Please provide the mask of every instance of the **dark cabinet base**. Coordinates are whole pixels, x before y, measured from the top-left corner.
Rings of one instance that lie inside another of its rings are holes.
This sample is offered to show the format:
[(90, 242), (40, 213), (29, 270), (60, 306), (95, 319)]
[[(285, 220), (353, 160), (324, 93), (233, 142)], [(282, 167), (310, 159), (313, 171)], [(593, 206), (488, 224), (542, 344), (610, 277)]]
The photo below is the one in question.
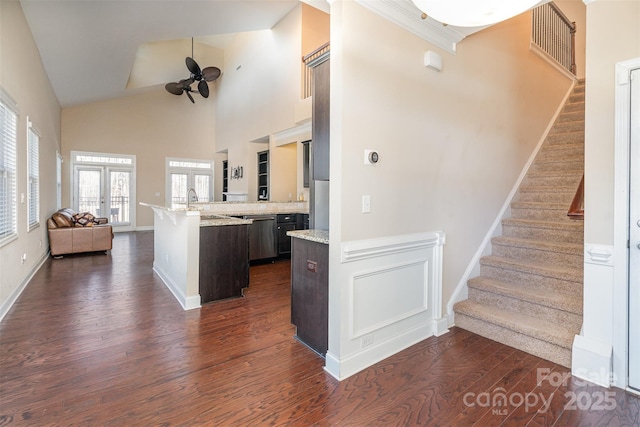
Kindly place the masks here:
[(328, 245), (299, 238), (292, 238), (292, 245), (291, 268), (292, 272), (291, 283), (291, 320), (297, 329), (297, 338), (315, 351), (324, 356), (328, 348)]
[(234, 225), (232, 226), (220, 226), (200, 227), (199, 288), (201, 303), (205, 303), (223, 299), (242, 296), (242, 288), (249, 287), (249, 268), (248, 225)]

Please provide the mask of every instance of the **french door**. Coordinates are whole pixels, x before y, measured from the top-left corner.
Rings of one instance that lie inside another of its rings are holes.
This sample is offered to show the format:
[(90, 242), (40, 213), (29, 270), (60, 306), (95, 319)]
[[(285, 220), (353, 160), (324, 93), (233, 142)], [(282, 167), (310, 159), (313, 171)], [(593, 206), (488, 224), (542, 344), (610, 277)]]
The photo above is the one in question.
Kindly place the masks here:
[(134, 190), (135, 170), (133, 165), (121, 164), (98, 164), (102, 163), (116, 163), (113, 157), (88, 156), (77, 155), (73, 170), (73, 208), (78, 212), (88, 212), (97, 217), (106, 217), (111, 225), (119, 231), (133, 230), (135, 214), (135, 195)]
[(629, 265), (629, 367), (629, 387), (640, 391), (640, 69), (631, 71), (631, 105), (630, 112), (631, 116), (630, 143), (631, 150), (630, 155), (630, 196)]

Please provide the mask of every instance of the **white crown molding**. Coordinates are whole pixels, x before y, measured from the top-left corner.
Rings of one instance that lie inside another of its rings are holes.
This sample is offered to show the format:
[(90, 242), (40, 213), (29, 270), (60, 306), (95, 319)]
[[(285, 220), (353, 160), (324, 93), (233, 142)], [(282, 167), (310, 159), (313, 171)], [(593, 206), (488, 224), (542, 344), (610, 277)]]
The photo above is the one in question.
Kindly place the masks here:
[(455, 55), (457, 44), (467, 36), (484, 28), (485, 27), (469, 28), (462, 28), (451, 26), (446, 26), (439, 22), (429, 17), (425, 19), (421, 18), (422, 12), (409, 0), (356, 0), (357, 3), (423, 39)]

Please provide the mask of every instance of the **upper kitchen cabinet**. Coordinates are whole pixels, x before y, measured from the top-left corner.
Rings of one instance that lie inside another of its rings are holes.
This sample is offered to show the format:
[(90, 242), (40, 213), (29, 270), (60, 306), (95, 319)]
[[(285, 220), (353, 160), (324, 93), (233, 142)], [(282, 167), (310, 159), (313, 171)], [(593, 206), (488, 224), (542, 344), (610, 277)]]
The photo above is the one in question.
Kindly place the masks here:
[(312, 169), (313, 179), (316, 180), (328, 181), (330, 176), (330, 65), (329, 52), (325, 53), (310, 65), (313, 71), (312, 104), (312, 161), (313, 165)]

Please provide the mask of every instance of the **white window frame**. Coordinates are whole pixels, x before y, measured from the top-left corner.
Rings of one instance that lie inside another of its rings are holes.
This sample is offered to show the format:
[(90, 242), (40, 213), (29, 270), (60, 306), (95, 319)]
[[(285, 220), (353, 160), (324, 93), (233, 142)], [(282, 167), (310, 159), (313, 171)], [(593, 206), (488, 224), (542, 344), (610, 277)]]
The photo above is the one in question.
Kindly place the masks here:
[[(2, 200), (0, 200), (0, 206), (4, 206), (3, 210), (0, 210), (0, 247), (1, 247), (18, 238), (17, 225), (17, 135), (19, 113), (16, 103), (4, 90), (0, 89), (0, 185), (6, 186), (7, 190)], [(6, 129), (5, 119), (9, 119), (9, 125), (14, 129)]]
[(39, 160), (40, 133), (34, 128), (33, 124), (27, 116), (27, 190), (28, 232), (40, 226), (40, 199)]
[(166, 169), (165, 178), (166, 176), (165, 202), (169, 205), (173, 204), (172, 198), (171, 177), (172, 174), (184, 174), (188, 175), (188, 181), (187, 188), (195, 187), (195, 175), (204, 175), (209, 176), (209, 194), (205, 195), (197, 194), (199, 202), (213, 202), (214, 184), (214, 160), (198, 159), (174, 158), (167, 157), (165, 165)]
[[(128, 223), (122, 225), (112, 224), (114, 232), (134, 231), (136, 228), (136, 210), (137, 166), (136, 155), (95, 152), (71, 151), (70, 156), (70, 184), (71, 206), (74, 209), (77, 205), (77, 194), (76, 187), (78, 167), (91, 166), (114, 170), (126, 170), (131, 172), (130, 204), (131, 208)], [(59, 162), (62, 163), (62, 158)]]

